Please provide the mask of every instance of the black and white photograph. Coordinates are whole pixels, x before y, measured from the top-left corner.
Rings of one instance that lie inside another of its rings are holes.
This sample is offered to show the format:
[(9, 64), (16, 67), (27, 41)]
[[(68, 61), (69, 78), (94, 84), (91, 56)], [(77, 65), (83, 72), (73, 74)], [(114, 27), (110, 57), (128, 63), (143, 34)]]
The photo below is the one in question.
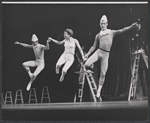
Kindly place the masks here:
[(79, 2), (63, 2), (21, 1), (16, 2), (2, 1), (2, 49), (2, 78), (1, 97), (2, 121), (149, 121), (148, 102), (148, 83), (149, 79), (148, 68), (148, 1), (136, 2), (132, 1), (124, 2)]

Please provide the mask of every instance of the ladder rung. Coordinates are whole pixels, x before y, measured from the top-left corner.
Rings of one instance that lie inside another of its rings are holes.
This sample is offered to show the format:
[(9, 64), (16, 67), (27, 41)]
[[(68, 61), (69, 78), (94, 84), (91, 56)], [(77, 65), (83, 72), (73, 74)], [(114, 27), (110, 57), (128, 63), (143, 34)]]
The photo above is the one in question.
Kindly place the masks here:
[(97, 87), (95, 86), (92, 88), (97, 90)]
[(88, 76), (92, 77), (92, 73), (88, 73)]
[(93, 90), (97, 90), (97, 88), (93, 88)]
[(79, 81), (79, 84), (84, 84), (84, 82), (83, 81)]
[(81, 98), (83, 96), (80, 95), (77, 97)]
[(83, 90), (81, 89), (79, 89), (79, 96), (77, 97), (82, 97)]
[(91, 82), (92, 85), (93, 83), (93, 86), (96, 86), (95, 82)]
[(95, 81), (93, 80), (91, 80), (91, 83), (95, 83)]
[[(92, 96), (94, 100), (94, 102), (97, 102), (95, 95), (95, 90), (97, 90), (94, 82), (96, 82), (92, 80), (94, 80), (92, 74), (93, 72), (89, 70), (86, 70), (85, 66), (83, 64), (82, 67), (83, 65), (83, 70), (82, 70), (85, 74), (83, 75), (85, 75), (89, 85), (91, 93), (92, 93)], [(82, 89), (79, 89), (79, 96), (77, 97), (80, 97), (80, 103), (82, 100), (83, 90), (84, 89), (80, 90)], [(92, 86), (92, 84), (93, 84), (93, 85)], [(93, 88), (93, 86), (94, 86), (94, 87)]]

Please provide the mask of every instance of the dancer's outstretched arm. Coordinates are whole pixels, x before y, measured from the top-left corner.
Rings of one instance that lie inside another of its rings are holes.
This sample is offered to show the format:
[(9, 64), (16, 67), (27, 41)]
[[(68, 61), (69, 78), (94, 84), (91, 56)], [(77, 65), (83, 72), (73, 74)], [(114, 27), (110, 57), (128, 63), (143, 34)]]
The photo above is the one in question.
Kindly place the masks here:
[(61, 45), (65, 43), (64, 39), (63, 41), (58, 41), (50, 37), (48, 39), (59, 45)]
[(84, 55), (83, 51), (77, 39), (76, 41), (75, 39), (75, 43), (79, 50), (81, 54), (83, 60), (85, 61), (86, 59)]
[(34, 45), (24, 44), (26, 43), (21, 43), (16, 41), (15, 44), (18, 44), (24, 47), (28, 48), (32, 48), (33, 46)]
[(117, 30), (113, 30), (113, 31), (115, 35), (120, 34), (129, 30), (133, 28), (140, 28), (140, 23), (139, 25), (136, 21), (136, 23), (134, 23), (131, 25), (127, 27), (125, 27), (122, 29)]

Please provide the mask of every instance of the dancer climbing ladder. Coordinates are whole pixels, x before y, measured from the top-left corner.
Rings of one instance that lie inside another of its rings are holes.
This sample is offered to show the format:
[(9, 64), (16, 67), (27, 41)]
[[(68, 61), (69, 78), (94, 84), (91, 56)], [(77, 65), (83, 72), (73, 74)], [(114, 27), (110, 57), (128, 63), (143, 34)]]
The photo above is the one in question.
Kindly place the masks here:
[(113, 37), (118, 34), (125, 32), (131, 29), (136, 27), (136, 28), (138, 27), (139, 29), (139, 24), (135, 23), (134, 23), (130, 26), (126, 27), (122, 29), (116, 30), (107, 29), (108, 23), (106, 15), (103, 15), (100, 21), (100, 23), (101, 31), (95, 36), (95, 40), (93, 45), (90, 49), (89, 52), (84, 56), (87, 57), (95, 50), (97, 44), (99, 44), (99, 47), (91, 57), (90, 55), (90, 58), (86, 61), (85, 66), (88, 67), (99, 59), (101, 60), (100, 65), (100, 72), (99, 85), (97, 93), (97, 98), (101, 100), (100, 95), (103, 84), (105, 80), (105, 75), (107, 71), (108, 67), (108, 64), (109, 54), (113, 41)]
[[(31, 42), (33, 43), (30, 45), (23, 43), (21, 43), (16, 41), (15, 44), (17, 44), (27, 48), (32, 48), (34, 52), (36, 60), (28, 61), (23, 63), (23, 66), (29, 75), (30, 79), (30, 82), (28, 84), (26, 89), (28, 90), (26, 91), (29, 91), (33, 82), (36, 78), (39, 73), (43, 70), (45, 66), (44, 57), (44, 50), (49, 50), (49, 43), (47, 43), (51, 41), (49, 40), (47, 40), (47, 42), (46, 46), (38, 43), (38, 39), (36, 35), (34, 33), (32, 36)], [(31, 73), (30, 68), (31, 67), (37, 67), (35, 71), (33, 72), (35, 73)]]
[(70, 68), (74, 61), (75, 47), (77, 46), (82, 56), (82, 58), (85, 62), (86, 58), (84, 56), (83, 52), (79, 43), (78, 40), (72, 37), (73, 35), (73, 31), (70, 29), (66, 29), (64, 32), (64, 40), (59, 42), (59, 41), (56, 40), (51, 38), (50, 36), (48, 39), (59, 45), (63, 45), (64, 44), (65, 49), (63, 53), (60, 57), (57, 63), (56, 64), (56, 73), (59, 74), (59, 69), (61, 66), (61, 65), (65, 64), (62, 70), (62, 72), (61, 76), (59, 80), (61, 83), (64, 79), (65, 75), (66, 74), (68, 69)]

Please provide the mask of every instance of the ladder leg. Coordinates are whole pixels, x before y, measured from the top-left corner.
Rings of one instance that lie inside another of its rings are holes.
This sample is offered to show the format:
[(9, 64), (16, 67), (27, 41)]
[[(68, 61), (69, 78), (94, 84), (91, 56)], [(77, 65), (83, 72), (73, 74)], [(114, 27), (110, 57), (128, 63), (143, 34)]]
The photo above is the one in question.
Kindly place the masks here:
[(136, 97), (136, 89), (138, 78), (138, 72), (139, 66), (140, 54), (136, 54), (134, 60), (132, 69), (131, 82), (129, 91), (128, 100), (129, 101), (131, 100), (131, 96), (132, 96), (134, 100)]

